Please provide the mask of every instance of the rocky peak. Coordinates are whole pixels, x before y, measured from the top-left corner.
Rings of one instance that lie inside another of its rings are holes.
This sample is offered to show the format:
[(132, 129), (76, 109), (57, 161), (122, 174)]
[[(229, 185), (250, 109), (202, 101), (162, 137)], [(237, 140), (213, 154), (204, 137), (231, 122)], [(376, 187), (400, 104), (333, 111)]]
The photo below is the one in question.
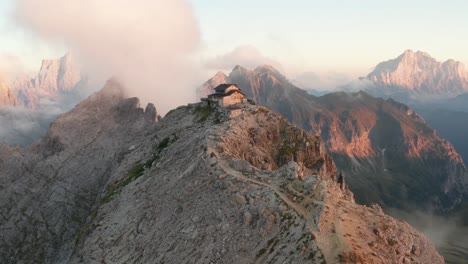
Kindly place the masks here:
[(449, 60), (443, 63), (437, 61), (428, 54), (424, 52), (420, 51), (415, 52), (407, 49), (404, 53), (395, 59), (389, 60), (378, 64), (372, 72), (366, 77), (370, 80), (377, 86), (385, 86), (380, 89), (385, 89), (384, 87), (389, 87), (393, 90), (386, 92), (408, 92), (411, 94), (417, 94), (425, 98), (430, 98), (436, 96), (450, 96), (457, 95), (468, 90), (468, 71), (465, 70), (465, 66), (460, 62)]
[(216, 73), (212, 79), (214, 80), (218, 80), (222, 81), (227, 79), (228, 77), (224, 72), (220, 71)]
[(44, 99), (48, 101), (56, 101), (61, 95), (75, 91), (83, 80), (80, 70), (76, 63), (70, 54), (66, 54), (66, 55), (56, 60), (43, 60), (41, 67), (37, 75), (33, 78), (25, 77), (15, 80), (12, 88), (17, 95), (20, 104), (28, 108), (36, 108), (41, 104), (41, 100)]
[(254, 69), (256, 70), (253, 71), (258, 72), (265, 72), (274, 74), (278, 74), (281, 75), (279, 71), (272, 66), (270, 65), (265, 65), (267, 64), (260, 66)]
[(216, 75), (211, 78), (207, 81), (201, 86), (197, 88), (196, 93), (198, 98), (201, 98), (206, 97), (213, 92), (214, 87), (215, 87), (221, 84), (228, 83), (232, 83), (227, 75), (220, 71), (216, 73)]
[(66, 54), (66, 55), (57, 60), (43, 60), (42, 65), (38, 74), (34, 79), (34, 87), (53, 93), (69, 91), (80, 81), (81, 77), (80, 73), (75, 64), (70, 54)]
[(151, 103), (148, 103), (145, 109), (145, 120), (152, 123), (156, 121), (157, 115), (157, 111), (155, 105)]
[(249, 71), (249, 70), (239, 65), (237, 65), (233, 68), (232, 72), (245, 73)]

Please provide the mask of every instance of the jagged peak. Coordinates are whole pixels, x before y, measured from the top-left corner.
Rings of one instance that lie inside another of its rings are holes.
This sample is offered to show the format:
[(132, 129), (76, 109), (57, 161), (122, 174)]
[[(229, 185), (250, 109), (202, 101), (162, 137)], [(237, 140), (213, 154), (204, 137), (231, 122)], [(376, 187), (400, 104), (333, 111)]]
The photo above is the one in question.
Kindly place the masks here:
[(248, 71), (247, 69), (239, 65), (237, 65), (233, 68), (232, 72), (244, 72)]
[(427, 57), (432, 58), (432, 56), (426, 52), (418, 50), (416, 52), (410, 49), (406, 49), (400, 56), (401, 57)]
[(227, 77), (227, 76), (224, 72), (220, 71), (218, 71), (214, 76), (213, 78), (220, 77)]
[(277, 69), (270, 65), (266, 64), (265, 64), (261, 66), (259, 66), (254, 70), (255, 72), (260, 71), (266, 71), (270, 72), (279, 73), (279, 71)]

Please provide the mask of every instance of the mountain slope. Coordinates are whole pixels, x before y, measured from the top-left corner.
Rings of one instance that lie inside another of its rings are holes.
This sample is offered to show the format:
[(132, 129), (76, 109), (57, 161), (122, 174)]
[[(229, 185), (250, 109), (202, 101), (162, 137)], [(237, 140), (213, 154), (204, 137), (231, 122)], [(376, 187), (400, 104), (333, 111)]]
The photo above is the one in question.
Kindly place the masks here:
[(468, 143), (467, 139), (468, 131), (468, 113), (443, 109), (426, 107), (417, 109), (418, 113), (420, 113), (429, 124), (435, 129), (446, 139), (453, 144), (457, 151), (462, 157), (464, 161), (468, 161)]
[(105, 89), (81, 103), (73, 110), (55, 120), (48, 134), (39, 144), (25, 150), (0, 146), (0, 183), (1, 209), (0, 228), (5, 231), (0, 238), (0, 259), (2, 263), (88, 263), (101, 262), (124, 263), (175, 263), (186, 262), (271, 263), (372, 262), (391, 263), (407, 261), (426, 263), (444, 263), (430, 242), (407, 224), (388, 217), (377, 207), (370, 208), (354, 204), (351, 191), (337, 184), (334, 178), (336, 170), (320, 139), (291, 124), (284, 118), (265, 109), (253, 106), (232, 112), (195, 105), (180, 107), (170, 112), (158, 123), (154, 123), (155, 109), (150, 104), (145, 112), (137, 107), (137, 99), (123, 99), (117, 84), (110, 82)]
[[(0, 263), (19, 263), (61, 262), (70, 254), (74, 244), (73, 238), (88, 215), (98, 195), (104, 187), (110, 175), (131, 145), (138, 141), (138, 137), (143, 137), (147, 128), (153, 124), (144, 118), (143, 110), (137, 108), (138, 99), (125, 99), (118, 84), (111, 81), (103, 90), (81, 103), (72, 111), (63, 115), (52, 123), (47, 135), (39, 142), (26, 149), (4, 147), (0, 148), (0, 207), (2, 236), (0, 236)], [(148, 113), (153, 112), (150, 105)]]
[(279, 72), (268, 66), (260, 67), (252, 71), (237, 66), (228, 76), (229, 80), (239, 85), (248, 97), (253, 98), (259, 104), (269, 107), (305, 129), (321, 136), (340, 169), (345, 170), (348, 174), (348, 181), (359, 202), (366, 203), (378, 202), (387, 206), (406, 208), (418, 207), (426, 209), (432, 207), (441, 210), (449, 209), (459, 203), (465, 191), (464, 181), (465, 167), (460, 157), (449, 143), (442, 138), (431, 128), (411, 109), (392, 100), (377, 99), (363, 92), (352, 94), (334, 93), (319, 97), (312, 96), (288, 82)]

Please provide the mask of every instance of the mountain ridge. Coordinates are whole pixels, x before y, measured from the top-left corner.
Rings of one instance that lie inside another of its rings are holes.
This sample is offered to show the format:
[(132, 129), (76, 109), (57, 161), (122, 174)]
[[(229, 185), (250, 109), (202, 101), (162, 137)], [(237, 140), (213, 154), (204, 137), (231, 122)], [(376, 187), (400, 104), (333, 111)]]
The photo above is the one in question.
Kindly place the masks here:
[(237, 263), (266, 262), (272, 263), (371, 262), (395, 263), (413, 260), (425, 263), (443, 263), (443, 259), (428, 240), (407, 224), (386, 216), (378, 206), (368, 207), (355, 204), (352, 193), (335, 179), (336, 168), (319, 137), (310, 134), (291, 124), (283, 117), (264, 108), (249, 105), (231, 112), (221, 108), (211, 108), (199, 103), (174, 109), (158, 122), (146, 118), (146, 111), (138, 107), (138, 99), (122, 96), (118, 83), (111, 81), (102, 89), (53, 122), (50, 131), (39, 143), (25, 149), (0, 146), (0, 204), (0, 227), (5, 231), (0, 238), (0, 259), (4, 263), (17, 262), (46, 263), (135, 262), (139, 263), (158, 262), (180, 263), (189, 259), (195, 262), (226, 262)]
[[(378, 99), (364, 92), (350, 93), (333, 93), (318, 97), (313, 96), (291, 84), (285, 77), (272, 71), (261, 69), (247, 70), (237, 67), (228, 75), (228, 81), (238, 84), (247, 96), (254, 99), (258, 104), (266, 106), (288, 118), (292, 122), (315, 134), (320, 135), (337, 164), (349, 174), (349, 184), (356, 194), (359, 201), (368, 204), (374, 202), (397, 207), (408, 207), (408, 202), (413, 199), (413, 204), (409, 207), (418, 206), (431, 210), (448, 210), (458, 204), (466, 191), (464, 183), (465, 167), (461, 158), (450, 143), (443, 139), (418, 115), (410, 108), (393, 100)], [(211, 80), (204, 84), (206, 87), (217, 83)], [(377, 178), (372, 174), (382, 175)], [(438, 162), (437, 167), (433, 162)]]

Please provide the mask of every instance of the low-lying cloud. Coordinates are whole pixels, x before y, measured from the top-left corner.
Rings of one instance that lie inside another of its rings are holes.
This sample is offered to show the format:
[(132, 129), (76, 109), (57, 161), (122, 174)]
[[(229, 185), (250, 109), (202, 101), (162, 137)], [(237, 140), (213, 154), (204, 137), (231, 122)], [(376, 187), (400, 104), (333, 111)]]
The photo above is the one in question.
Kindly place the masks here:
[(392, 208), (389, 208), (384, 211), (393, 217), (407, 222), (412, 226), (421, 232), (430, 239), (446, 259), (447, 263), (463, 263), (461, 262), (468, 254), (468, 247), (466, 247), (468, 240), (468, 226), (464, 225), (462, 220), (465, 216), (458, 214), (447, 216), (439, 216), (429, 213), (416, 210), (408, 212)]
[(237, 65), (239, 65), (250, 69), (255, 68), (259, 66), (265, 65), (269, 65), (274, 67), (282, 72), (282, 65), (277, 61), (269, 57), (262, 54), (259, 50), (254, 47), (249, 45), (239, 46), (233, 50), (225, 54), (216, 56), (216, 57), (205, 60), (204, 65), (207, 69), (216, 70), (231, 70)]
[(200, 35), (197, 22), (190, 3), (186, 0), (69, 0), (17, 0), (16, 17), (18, 22), (44, 39), (55, 42), (63, 42), (70, 51), (79, 60), (90, 76), (104, 80), (111, 77), (117, 77), (128, 89), (129, 96), (138, 96), (144, 102), (155, 102), (159, 112), (164, 113), (176, 106), (195, 100), (194, 86), (196, 86), (198, 74), (192, 57), (199, 47)]
[(347, 74), (336, 72), (317, 73), (313, 72), (303, 72), (295, 77), (292, 81), (293, 83), (302, 88), (308, 89), (323, 90), (336, 90), (340, 86), (350, 83), (355, 77)]
[(20, 107), (0, 106), (0, 124), (9, 124), (4, 126), (0, 126), (0, 141), (8, 144), (9, 145), (16, 145), (25, 146), (30, 144), (37, 140), (44, 135), (45, 135), (50, 125), (50, 122), (56, 118), (60, 114), (65, 110), (57, 106), (49, 105), (33, 111), (33, 110)]

